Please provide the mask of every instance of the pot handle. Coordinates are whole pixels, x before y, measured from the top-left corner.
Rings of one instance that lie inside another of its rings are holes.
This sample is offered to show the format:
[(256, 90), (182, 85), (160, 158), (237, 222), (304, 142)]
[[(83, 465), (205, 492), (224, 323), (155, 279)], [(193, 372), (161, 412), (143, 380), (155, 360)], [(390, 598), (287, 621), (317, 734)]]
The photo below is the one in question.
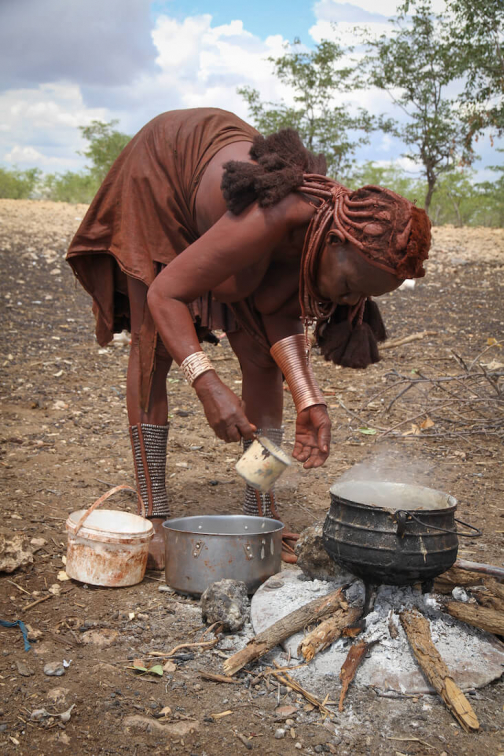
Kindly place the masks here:
[(397, 524), (397, 535), (401, 536), (407, 531), (407, 519), (408, 517), (425, 526), (434, 530), (450, 534), (454, 534), (461, 537), (469, 537), (474, 538), (483, 536), (483, 532), (477, 528), (457, 518), (454, 518), (456, 522), (470, 529), (475, 532), (469, 533), (464, 533), (457, 530), (452, 530), (441, 528), (437, 526), (426, 523), (407, 510), (399, 510), (396, 512)]
[[(85, 521), (93, 511), (101, 505), (108, 498), (119, 490), (130, 490), (137, 494), (137, 491), (129, 486), (123, 484), (114, 487), (105, 493), (100, 497), (87, 509), (78, 522), (75, 529), (75, 536), (78, 533)], [(140, 504), (141, 516), (145, 517), (145, 508), (140, 496), (138, 498)]]

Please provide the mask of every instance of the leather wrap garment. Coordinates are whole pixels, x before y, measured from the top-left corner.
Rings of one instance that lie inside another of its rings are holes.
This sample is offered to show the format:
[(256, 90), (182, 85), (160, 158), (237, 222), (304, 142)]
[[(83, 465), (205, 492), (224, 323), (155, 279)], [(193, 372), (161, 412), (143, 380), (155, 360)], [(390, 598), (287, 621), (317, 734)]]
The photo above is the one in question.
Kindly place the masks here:
[[(148, 287), (160, 271), (198, 238), (195, 214), (196, 195), (204, 171), (217, 152), (232, 142), (252, 141), (258, 132), (233, 114), (219, 109), (199, 108), (164, 113), (150, 121), (128, 144), (114, 163), (88, 210), (68, 250), (67, 259), (79, 281), (92, 297), (98, 343), (103, 346), (111, 341), (115, 332), (130, 328), (127, 276), (140, 280)], [(189, 306), (197, 326), (233, 331), (240, 327), (241, 314), (249, 331), (251, 323), (257, 322), (257, 316), (246, 303), (239, 303), (236, 309), (217, 303), (209, 293)], [(146, 303), (139, 339), (141, 368), (140, 383), (140, 402), (145, 411), (148, 406), (152, 376), (155, 366), (155, 350), (158, 337)]]

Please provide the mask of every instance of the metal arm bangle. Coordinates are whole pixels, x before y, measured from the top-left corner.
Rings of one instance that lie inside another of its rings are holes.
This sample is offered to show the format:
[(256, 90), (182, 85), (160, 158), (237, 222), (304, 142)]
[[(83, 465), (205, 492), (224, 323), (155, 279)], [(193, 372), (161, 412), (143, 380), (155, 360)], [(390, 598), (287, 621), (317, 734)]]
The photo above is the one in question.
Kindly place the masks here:
[(197, 378), (204, 373), (211, 370), (215, 370), (208, 356), (201, 350), (190, 355), (184, 359), (180, 366), (188, 383), (192, 386)]
[(308, 407), (319, 404), (328, 405), (316, 381), (310, 361), (310, 346), (305, 334), (297, 334), (285, 338), (275, 343), (270, 350), (271, 355), (281, 370), (291, 391), (297, 414)]

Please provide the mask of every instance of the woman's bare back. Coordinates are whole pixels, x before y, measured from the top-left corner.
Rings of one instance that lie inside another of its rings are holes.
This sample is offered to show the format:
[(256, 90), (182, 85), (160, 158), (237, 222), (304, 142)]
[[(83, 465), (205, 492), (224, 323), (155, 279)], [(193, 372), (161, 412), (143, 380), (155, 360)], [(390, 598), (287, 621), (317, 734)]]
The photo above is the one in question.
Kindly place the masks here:
[[(283, 308), (287, 302), (291, 302), (298, 289), (299, 271), (299, 264), (305, 233), (314, 208), (302, 195), (291, 194), (280, 203), (289, 219), (285, 236), (273, 251), (268, 250), (263, 257), (225, 280), (212, 290), (213, 295), (219, 302), (230, 303), (240, 301), (253, 295), (255, 305), (258, 311), (265, 314), (271, 314)], [(198, 231), (202, 237), (227, 211), (225, 202), (221, 189), (221, 182), (225, 163), (232, 160), (244, 162), (253, 162), (249, 155), (251, 142), (236, 142), (225, 147), (216, 154), (210, 162), (202, 178), (196, 198), (196, 220)]]

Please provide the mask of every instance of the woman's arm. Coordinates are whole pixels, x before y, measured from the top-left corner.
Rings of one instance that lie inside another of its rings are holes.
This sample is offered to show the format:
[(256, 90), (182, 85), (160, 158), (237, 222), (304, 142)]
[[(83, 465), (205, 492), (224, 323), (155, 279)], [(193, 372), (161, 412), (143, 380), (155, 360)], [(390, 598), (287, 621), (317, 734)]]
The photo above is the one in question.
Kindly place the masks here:
[[(159, 274), (148, 290), (148, 304), (158, 332), (166, 348), (179, 365), (189, 356), (201, 350), (192, 319), (187, 304), (220, 284), (241, 270), (269, 257), (288, 231), (288, 216), (284, 209), (285, 201), (276, 206), (266, 209), (253, 206), (237, 217), (227, 213), (208, 231), (182, 253)], [(221, 382), (214, 370), (209, 370), (196, 378), (193, 385), (203, 405), (208, 422), (219, 437), (226, 441), (238, 441), (241, 437), (250, 438), (255, 430), (246, 418), (241, 400)]]
[[(302, 365), (303, 371), (296, 371), (296, 381), (302, 383), (307, 380), (315, 389), (313, 404), (298, 411), (296, 423), (296, 436), (293, 455), (299, 462), (303, 462), (306, 469), (321, 466), (325, 462), (329, 455), (331, 435), (331, 423), (323, 397), (322, 393), (316, 382), (311, 364)], [(302, 340), (303, 326), (299, 317), (294, 317), (288, 302), (285, 307), (280, 309), (276, 314), (262, 316), (268, 339), (272, 345), (293, 336), (297, 336)], [(291, 378), (287, 376), (287, 382), (294, 396), (295, 387)], [(277, 362), (285, 374), (286, 371), (281, 360)], [(317, 403), (317, 393), (322, 403)]]
[(285, 201), (273, 207), (264, 209), (254, 205), (237, 217), (227, 213), (202, 236), (179, 255), (159, 274), (149, 288), (148, 297), (149, 307), (157, 329), (166, 348), (179, 365), (189, 355), (200, 349), (193, 323), (187, 305), (198, 297), (214, 289), (233, 275), (269, 256), (284, 237), (288, 230), (286, 214), (282, 206)]

